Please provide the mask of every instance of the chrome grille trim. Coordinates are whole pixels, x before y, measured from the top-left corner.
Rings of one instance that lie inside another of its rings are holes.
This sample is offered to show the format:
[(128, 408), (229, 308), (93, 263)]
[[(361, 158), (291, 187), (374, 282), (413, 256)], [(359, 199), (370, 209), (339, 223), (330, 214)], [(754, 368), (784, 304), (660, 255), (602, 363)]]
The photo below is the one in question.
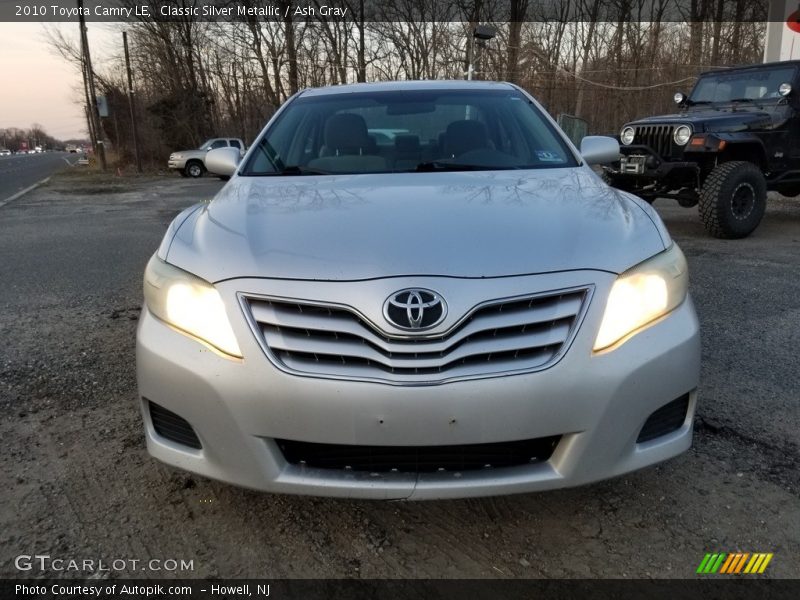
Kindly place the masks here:
[(645, 145), (650, 147), (660, 156), (664, 158), (672, 157), (674, 144), (673, 139), (674, 130), (676, 126), (666, 124), (664, 125), (641, 125), (635, 126), (634, 145)]
[(588, 306), (593, 285), (518, 297), (495, 299), (475, 306), (445, 332), (417, 336), (386, 333), (352, 307), (322, 302), (240, 293), (239, 299), (246, 318), (262, 349), (277, 368), (296, 375), (350, 380), (373, 381), (398, 385), (432, 385), (454, 380), (489, 377), (541, 370), (550, 367), (562, 357), (571, 343)]

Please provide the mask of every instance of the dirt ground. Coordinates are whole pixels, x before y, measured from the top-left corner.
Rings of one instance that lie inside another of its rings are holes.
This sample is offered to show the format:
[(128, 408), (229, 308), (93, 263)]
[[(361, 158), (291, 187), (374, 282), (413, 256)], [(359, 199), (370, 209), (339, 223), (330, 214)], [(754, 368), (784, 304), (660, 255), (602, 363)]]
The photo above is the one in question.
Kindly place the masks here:
[(129, 568), (100, 577), (360, 577), (475, 578), (692, 577), (705, 551), (775, 552), (766, 577), (800, 577), (800, 277), (800, 200), (772, 199), (764, 222), (753, 237), (739, 241), (718, 241), (705, 236), (695, 210), (656, 203), (690, 261), (692, 291), (703, 327), (703, 370), (694, 446), (688, 453), (662, 465), (596, 485), (547, 493), (458, 501), (391, 503), (281, 496), (251, 492), (172, 470), (150, 458), (145, 449), (135, 387), (134, 334), (141, 302), (141, 272), (174, 214), (195, 201), (211, 197), (222, 184), (208, 177), (199, 181), (152, 177), (119, 179), (76, 174), (55, 177), (49, 184), (0, 209), (0, 490), (0, 577), (87, 575), (16, 569), (16, 556), (42, 554), (65, 559), (169, 559), (193, 561), (192, 569), (167, 572)]

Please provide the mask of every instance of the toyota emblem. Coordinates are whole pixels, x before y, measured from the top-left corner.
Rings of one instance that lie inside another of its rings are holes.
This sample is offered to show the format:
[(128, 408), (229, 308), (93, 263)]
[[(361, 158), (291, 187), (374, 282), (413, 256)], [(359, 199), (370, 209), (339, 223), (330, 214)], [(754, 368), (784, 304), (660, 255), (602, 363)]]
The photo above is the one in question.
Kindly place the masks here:
[(417, 288), (410, 288), (396, 292), (389, 297), (384, 304), (384, 317), (392, 324), (400, 329), (411, 330), (421, 330), (433, 327), (442, 322), (446, 315), (446, 304), (439, 294), (430, 290)]

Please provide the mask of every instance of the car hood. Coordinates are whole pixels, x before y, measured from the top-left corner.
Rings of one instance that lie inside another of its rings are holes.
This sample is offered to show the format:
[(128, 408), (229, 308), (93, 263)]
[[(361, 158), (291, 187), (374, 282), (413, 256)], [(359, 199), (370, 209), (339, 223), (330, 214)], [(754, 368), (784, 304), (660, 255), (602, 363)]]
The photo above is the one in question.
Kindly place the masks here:
[(274, 177), (234, 177), (211, 202), (192, 212), (173, 228), (174, 238), (166, 241), (166, 260), (211, 282), (240, 277), (260, 277), (317, 280), (349, 280), (415, 275), (466, 277), (495, 277), (583, 269), (597, 269), (618, 273), (665, 249), (670, 241), (657, 215), (645, 202), (608, 187), (588, 168), (513, 171)]
[(628, 124), (632, 126), (658, 124), (690, 124), (695, 132), (744, 132), (752, 130), (763, 130), (777, 127), (786, 121), (787, 117), (784, 110), (766, 111), (745, 107), (740, 107), (735, 110), (728, 108), (723, 108), (703, 110), (696, 110), (679, 113), (655, 116), (637, 120)]

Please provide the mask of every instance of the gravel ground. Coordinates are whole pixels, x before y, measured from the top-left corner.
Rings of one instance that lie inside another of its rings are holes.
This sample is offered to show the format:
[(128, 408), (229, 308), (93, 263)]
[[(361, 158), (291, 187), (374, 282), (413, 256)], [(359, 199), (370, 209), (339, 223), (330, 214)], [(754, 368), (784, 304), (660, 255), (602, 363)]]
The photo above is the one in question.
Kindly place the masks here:
[[(0, 522), (0, 577), (55, 574), (17, 571), (12, 560), (19, 554), (47, 554), (60, 558), (193, 560), (193, 570), (170, 574), (189, 577), (629, 577), (691, 577), (706, 551), (775, 552), (767, 577), (800, 577), (800, 410), (800, 277), (800, 201), (772, 199), (764, 222), (754, 236), (742, 241), (717, 241), (705, 236), (695, 211), (656, 203), (687, 255), (692, 273), (691, 287), (703, 327), (703, 373), (694, 446), (688, 453), (662, 465), (592, 486), (546, 493), (461, 501), (390, 503), (278, 496), (247, 491), (172, 470), (146, 455), (137, 404), (134, 367), (134, 337), (141, 299), (141, 272), (172, 217), (183, 207), (213, 195), (222, 184), (212, 179), (134, 178), (121, 180), (71, 172), (0, 210), (0, 488), (4, 490)], [(128, 569), (113, 576), (156, 577), (166, 573)]]

